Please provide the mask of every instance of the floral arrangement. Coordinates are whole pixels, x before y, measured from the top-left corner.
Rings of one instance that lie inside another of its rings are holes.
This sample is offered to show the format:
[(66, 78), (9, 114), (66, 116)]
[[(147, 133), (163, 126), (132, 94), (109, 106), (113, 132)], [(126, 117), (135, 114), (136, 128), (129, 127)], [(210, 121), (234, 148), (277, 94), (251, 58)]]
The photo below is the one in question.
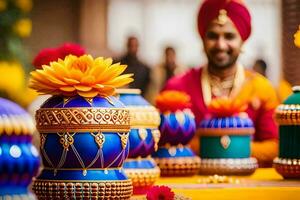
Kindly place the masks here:
[(29, 18), (29, 14), (32, 8), (32, 0), (0, 0), (0, 56), (0, 60), (13, 61), (17, 61), (21, 62), (23, 66), (29, 66), (29, 63), (27, 59), (27, 55), (25, 53), (22, 42), (23, 38), (30, 36), (32, 27), (32, 23)]
[(294, 35), (294, 43), (296, 46), (296, 47), (300, 48), (300, 26), (299, 24), (299, 29), (298, 30)]
[(40, 93), (45, 94), (69, 96), (79, 95), (83, 97), (90, 98), (97, 96), (107, 97), (115, 93), (115, 89), (125, 85), (133, 81), (132, 74), (125, 74), (121, 75), (125, 70), (127, 66), (119, 63), (112, 64), (113, 60), (110, 58), (105, 59), (101, 57), (95, 59), (89, 55), (77, 56), (69, 55), (62, 59), (58, 59), (58, 61), (50, 62), (50, 65), (42, 65), (42, 69), (37, 69), (31, 73), (30, 87)]
[(29, 17), (29, 15), (33, 5), (31, 0), (0, 0), (0, 93), (1, 97), (7, 98), (12, 100), (25, 107), (36, 97), (36, 93), (32, 90), (27, 87), (26, 72), (31, 66), (26, 52), (23, 46), (23, 39), (30, 36), (32, 27), (32, 23)]
[(190, 100), (190, 96), (183, 92), (172, 90), (167, 90), (162, 92), (157, 96), (156, 101), (156, 106), (162, 113), (165, 112), (176, 112), (177, 110), (181, 110), (192, 107), (191, 106)]

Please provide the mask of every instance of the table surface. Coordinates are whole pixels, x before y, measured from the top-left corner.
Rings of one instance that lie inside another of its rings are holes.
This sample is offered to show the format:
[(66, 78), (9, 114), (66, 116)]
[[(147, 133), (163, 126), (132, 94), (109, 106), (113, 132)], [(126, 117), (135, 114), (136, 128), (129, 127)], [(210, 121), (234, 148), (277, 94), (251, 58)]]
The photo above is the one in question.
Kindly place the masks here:
[(208, 199), (215, 200), (242, 200), (246, 199), (253, 200), (295, 200), (300, 200), (300, 180), (284, 180), (273, 168), (261, 168), (256, 170), (256, 172), (250, 176), (236, 176), (230, 177), (233, 183), (205, 183), (203, 182), (209, 178), (206, 176), (180, 177), (168, 178), (170, 177), (161, 177), (156, 183), (156, 185), (166, 185), (172, 188), (176, 194), (181, 194), (187, 197), (194, 199), (204, 200)]

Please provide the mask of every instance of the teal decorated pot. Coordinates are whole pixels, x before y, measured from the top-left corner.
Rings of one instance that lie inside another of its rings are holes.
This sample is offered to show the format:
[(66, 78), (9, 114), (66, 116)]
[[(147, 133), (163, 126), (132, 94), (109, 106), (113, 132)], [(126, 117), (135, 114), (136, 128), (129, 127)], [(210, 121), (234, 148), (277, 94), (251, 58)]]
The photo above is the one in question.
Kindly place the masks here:
[(44, 168), (33, 184), (33, 190), (40, 199), (96, 199), (101, 197), (101, 199), (129, 199), (132, 193), (132, 183), (127, 177), (122, 168), (124, 162), (128, 155), (129, 151), (128, 139), (130, 128), (130, 119), (129, 112), (120, 101), (113, 97), (99, 97), (87, 98), (79, 96), (68, 97), (58, 96), (52, 96), (47, 100), (36, 113), (36, 125), (40, 134), (41, 142), (40, 149), (43, 161)]
[(254, 158), (250, 158), (251, 152), (251, 136), (254, 132), (253, 123), (246, 113), (242, 113), (237, 115), (222, 117), (209, 117), (202, 120), (198, 128), (198, 133), (200, 137), (200, 148), (201, 166), (200, 173), (205, 174), (250, 174), (254, 172), (257, 167), (257, 160)]
[(123, 167), (126, 173), (133, 183), (133, 188), (134, 194), (142, 194), (146, 193), (149, 188), (153, 185), (160, 175), (160, 171), (155, 162), (151, 157), (151, 153), (157, 150), (158, 146), (158, 142), (160, 137), (160, 133), (158, 129), (160, 121), (159, 114), (155, 107), (151, 106), (141, 95), (141, 91), (138, 89), (117, 89), (117, 97), (125, 106), (130, 112), (130, 119), (131, 128), (129, 138), (129, 154), (128, 159), (126, 159)]
[(18, 199), (33, 200), (37, 198), (28, 190), (28, 187), (31, 183), (33, 177), (37, 175), (40, 163), (39, 155), (37, 150), (31, 143), (34, 130), (34, 124), (30, 116), (26, 111), (16, 104), (6, 99), (0, 98), (0, 199)]
[(282, 104), (277, 107), (276, 112), (276, 120), (279, 125), (279, 155), (274, 161), (274, 166), (277, 171), (285, 178), (300, 178), (300, 133), (299, 135), (300, 129), (300, 87), (298, 86), (292, 88), (294, 93), (285, 100)]

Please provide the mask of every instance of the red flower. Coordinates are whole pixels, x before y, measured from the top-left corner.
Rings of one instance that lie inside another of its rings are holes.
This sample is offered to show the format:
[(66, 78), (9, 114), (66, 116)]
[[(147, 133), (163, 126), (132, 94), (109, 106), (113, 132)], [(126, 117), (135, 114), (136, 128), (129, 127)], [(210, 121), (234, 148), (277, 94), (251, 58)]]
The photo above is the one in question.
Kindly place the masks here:
[(41, 50), (38, 54), (34, 59), (32, 64), (36, 67), (34, 68), (41, 69), (42, 67), (42, 65), (49, 65), (49, 63), (53, 61), (57, 61), (60, 57), (58, 50), (55, 48), (46, 48), (42, 50)]
[(35, 68), (40, 69), (42, 68), (42, 65), (48, 65), (53, 61), (58, 61), (59, 58), (62, 59), (71, 54), (79, 57), (85, 54), (85, 51), (80, 45), (72, 43), (64, 43), (63, 45), (57, 48), (46, 48), (41, 50), (35, 58), (33, 62), (33, 66), (34, 64)]
[(78, 56), (81, 56), (85, 54), (85, 49), (80, 46), (80, 45), (72, 43), (64, 43), (63, 45), (58, 48), (58, 50), (60, 54), (60, 58), (63, 59), (70, 54), (80, 57)]
[(146, 196), (147, 200), (174, 200), (174, 197), (175, 195), (169, 187), (165, 186), (152, 186), (148, 191)]

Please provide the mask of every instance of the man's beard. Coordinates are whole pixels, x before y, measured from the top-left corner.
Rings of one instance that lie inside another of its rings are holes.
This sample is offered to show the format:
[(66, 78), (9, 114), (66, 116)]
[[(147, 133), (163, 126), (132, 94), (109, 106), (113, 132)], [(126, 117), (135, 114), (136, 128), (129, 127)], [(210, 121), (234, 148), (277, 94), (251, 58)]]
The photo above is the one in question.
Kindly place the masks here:
[(207, 54), (208, 62), (208, 64), (214, 68), (215, 69), (226, 69), (230, 67), (235, 64), (237, 60), (239, 55), (234, 55), (232, 51), (227, 51), (226, 54), (227, 54), (229, 58), (226, 61), (222, 62), (221, 61), (219, 62), (215, 57), (219, 50), (213, 50), (209, 53), (211, 54)]

